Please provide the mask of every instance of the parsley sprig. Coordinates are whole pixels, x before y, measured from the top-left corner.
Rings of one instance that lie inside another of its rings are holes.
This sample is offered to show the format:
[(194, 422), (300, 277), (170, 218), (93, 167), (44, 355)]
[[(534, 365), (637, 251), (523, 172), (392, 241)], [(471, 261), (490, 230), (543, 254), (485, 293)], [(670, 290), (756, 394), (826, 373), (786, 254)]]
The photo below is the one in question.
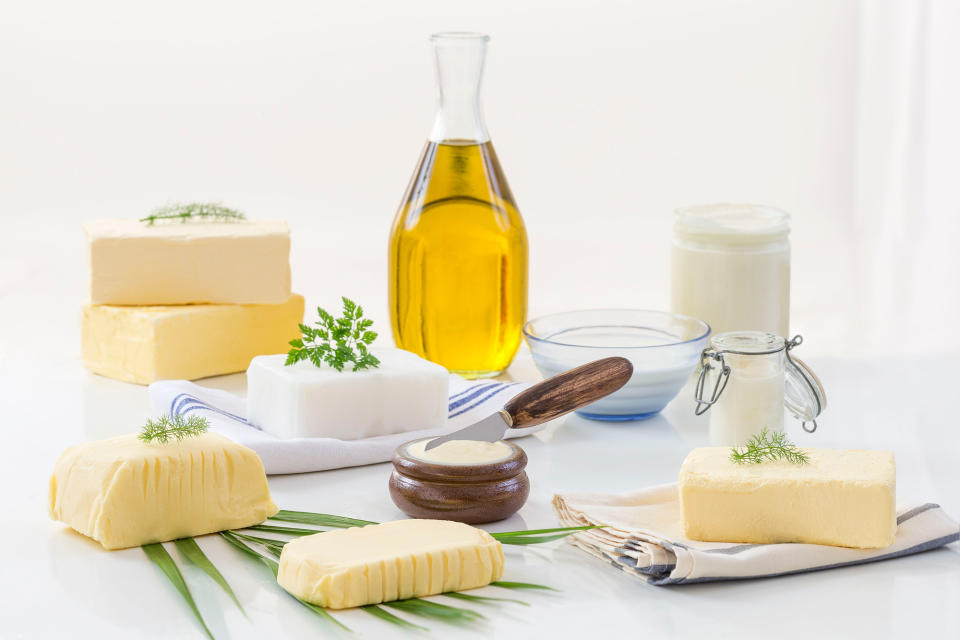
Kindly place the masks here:
[(206, 418), (194, 415), (187, 417), (180, 415), (174, 415), (164, 414), (155, 420), (149, 418), (138, 436), (141, 441), (148, 442), (154, 441), (166, 444), (173, 437), (179, 442), (185, 438), (199, 435), (206, 432), (210, 425)]
[(322, 308), (317, 308), (319, 319), (313, 327), (300, 323), (302, 337), (288, 342), (293, 348), (289, 351), (285, 364), (290, 365), (307, 359), (319, 368), (324, 363), (341, 372), (348, 363), (353, 363), (353, 371), (377, 367), (381, 362), (368, 351), (368, 346), (376, 339), (378, 334), (370, 329), (374, 321), (363, 317), (363, 308), (347, 298), (343, 297), (343, 316), (337, 319)]
[(795, 464), (809, 464), (809, 457), (807, 453), (795, 446), (783, 432), (769, 432), (767, 428), (763, 428), (760, 433), (754, 436), (742, 448), (732, 447), (729, 460), (737, 464), (759, 464), (765, 461), (772, 461), (783, 460)]

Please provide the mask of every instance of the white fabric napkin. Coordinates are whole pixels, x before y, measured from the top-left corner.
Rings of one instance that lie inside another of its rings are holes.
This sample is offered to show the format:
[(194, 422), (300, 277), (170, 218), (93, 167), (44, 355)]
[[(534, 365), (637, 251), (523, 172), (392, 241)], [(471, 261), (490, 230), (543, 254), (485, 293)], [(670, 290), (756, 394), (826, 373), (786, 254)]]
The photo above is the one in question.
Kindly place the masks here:
[[(301, 473), (377, 463), (390, 460), (397, 446), (411, 440), (432, 435), (439, 436), (467, 426), (501, 409), (508, 400), (531, 385), (525, 383), (488, 381), (472, 382), (451, 374), (447, 425), (441, 429), (420, 430), (355, 440), (342, 440), (330, 438), (307, 438), (281, 439), (266, 433), (246, 422), (246, 399), (222, 390), (206, 388), (188, 381), (177, 380), (154, 382), (148, 388), (154, 412), (182, 415), (199, 414), (209, 419), (211, 430), (252, 449), (260, 456), (267, 474)], [(530, 428), (509, 430), (506, 437), (520, 437), (538, 430), (542, 425)]]
[(898, 528), (894, 544), (888, 548), (866, 550), (808, 544), (746, 544), (712, 543), (687, 540), (683, 537), (676, 483), (618, 495), (590, 494), (555, 495), (553, 503), (563, 526), (608, 525), (606, 529), (593, 529), (569, 536), (571, 543), (607, 563), (654, 585), (668, 585), (777, 576), (866, 563), (925, 551), (957, 541), (960, 537), (958, 526), (938, 505), (930, 503), (909, 503), (898, 505)]

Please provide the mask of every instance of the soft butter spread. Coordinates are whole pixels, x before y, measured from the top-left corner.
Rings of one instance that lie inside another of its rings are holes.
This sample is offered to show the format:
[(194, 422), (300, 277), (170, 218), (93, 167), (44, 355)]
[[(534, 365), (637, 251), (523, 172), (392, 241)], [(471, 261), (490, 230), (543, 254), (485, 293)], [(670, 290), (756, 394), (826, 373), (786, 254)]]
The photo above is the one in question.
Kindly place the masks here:
[(407, 455), (429, 462), (444, 464), (484, 464), (507, 459), (513, 451), (504, 441), (490, 442), (467, 440), (454, 440), (445, 442), (430, 450), (425, 449), (432, 439), (416, 441), (407, 447)]

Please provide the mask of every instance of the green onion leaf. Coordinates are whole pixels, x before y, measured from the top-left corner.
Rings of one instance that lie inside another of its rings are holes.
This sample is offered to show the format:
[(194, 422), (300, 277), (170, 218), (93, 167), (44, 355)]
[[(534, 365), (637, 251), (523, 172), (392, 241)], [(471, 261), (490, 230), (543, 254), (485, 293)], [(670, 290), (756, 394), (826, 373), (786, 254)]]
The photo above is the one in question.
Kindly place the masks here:
[(278, 563), (274, 560), (263, 555), (252, 548), (245, 544), (231, 532), (227, 531), (223, 531), (219, 534), (234, 547), (248, 555), (264, 563), (267, 567), (271, 569), (275, 577), (278, 573), (279, 567)]
[[(219, 534), (236, 548), (242, 551), (246, 554), (259, 560), (265, 564), (272, 570), (275, 577), (278, 575), (279, 566), (277, 562), (261, 554), (247, 545), (240, 539), (239, 534), (228, 531), (223, 531)], [(335, 618), (324, 609), (313, 604), (297, 598), (294, 598), (300, 603), (321, 617), (333, 623), (347, 631), (351, 631), (351, 629)]]
[(236, 532), (230, 532), (239, 539), (246, 540), (262, 545), (270, 554), (279, 559), (282, 552), (283, 545), (285, 543), (266, 538), (261, 538), (238, 533)]
[(298, 528), (267, 524), (262, 524), (245, 528), (251, 530), (285, 534), (293, 536), (310, 535), (321, 532), (323, 530)]
[(553, 541), (565, 538), (575, 532), (568, 532), (551, 535), (533, 536), (523, 536), (517, 535), (498, 538), (501, 543), (507, 545), (524, 545), (539, 544)]
[(169, 580), (181, 595), (200, 623), (208, 638), (214, 640), (214, 636), (206, 624), (179, 569), (170, 555), (160, 542), (141, 546), (147, 556), (156, 566), (160, 568)]
[(378, 524), (376, 522), (345, 517), (327, 514), (297, 511), (282, 510), (270, 518), (272, 520), (338, 528), (345, 528)]
[(513, 603), (525, 606), (530, 606), (530, 604), (520, 600), (505, 598), (482, 596), (460, 592), (448, 592), (441, 594), (447, 597), (470, 601), (474, 601), (479, 603), (488, 602), (506, 602)]
[(484, 615), (472, 610), (433, 602), (417, 598), (384, 602), (384, 605), (410, 614), (452, 622), (465, 623), (471, 623), (486, 619)]
[(176, 539), (174, 543), (178, 550), (192, 563), (201, 569), (223, 589), (229, 596), (240, 610), (246, 617), (246, 613), (234, 592), (224, 577), (204, 553), (197, 543), (193, 538)]
[(583, 526), (566, 527), (516, 531), (504, 532), (492, 532), (490, 535), (498, 539), (514, 536), (529, 536), (562, 532), (573, 533), (589, 529), (602, 528), (596, 525), (587, 525)]
[(385, 621), (398, 626), (410, 629), (414, 629), (422, 631), (429, 631), (428, 628), (418, 625), (397, 616), (383, 608), (377, 605), (368, 605), (359, 608), (360, 609)]
[(306, 607), (321, 617), (345, 630), (352, 633), (351, 629), (330, 614), (327, 610), (323, 608), (298, 598), (294, 598), (299, 602)]
[(490, 583), (490, 586), (495, 586), (510, 589), (531, 589), (538, 590), (559, 591), (559, 590), (548, 586), (532, 583), (505, 581), (497, 581)]

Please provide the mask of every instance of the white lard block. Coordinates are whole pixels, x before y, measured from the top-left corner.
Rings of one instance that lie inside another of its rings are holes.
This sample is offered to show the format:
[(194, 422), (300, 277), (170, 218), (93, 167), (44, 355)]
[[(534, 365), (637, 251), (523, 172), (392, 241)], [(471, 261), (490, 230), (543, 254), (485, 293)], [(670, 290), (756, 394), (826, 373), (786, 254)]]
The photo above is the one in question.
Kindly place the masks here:
[(445, 368), (404, 350), (384, 348), (370, 350), (381, 361), (378, 368), (352, 371), (349, 363), (341, 373), (327, 366), (320, 368), (305, 360), (285, 367), (285, 355), (255, 356), (247, 370), (249, 423), (279, 438), (322, 437), (349, 440), (445, 426), (447, 417), (449, 374)]

